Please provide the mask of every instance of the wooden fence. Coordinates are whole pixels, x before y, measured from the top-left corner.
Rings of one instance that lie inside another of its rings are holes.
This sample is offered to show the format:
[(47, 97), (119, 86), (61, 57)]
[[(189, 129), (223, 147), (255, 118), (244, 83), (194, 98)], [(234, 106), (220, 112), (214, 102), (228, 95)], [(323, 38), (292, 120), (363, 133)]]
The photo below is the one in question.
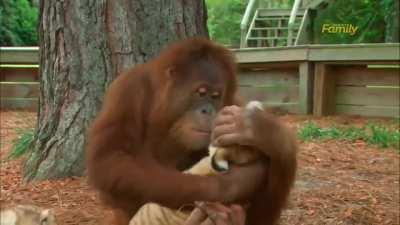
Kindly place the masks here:
[[(247, 100), (261, 100), (265, 105), (276, 107), (282, 110), (293, 113), (308, 114), (312, 113), (319, 116), (337, 114), (394, 117), (399, 117), (400, 80), (399, 65), (400, 55), (399, 44), (359, 44), (355, 45), (313, 45), (290, 47), (242, 49), (233, 50), (238, 60), (238, 68), (239, 92)], [(35, 108), (37, 104), (38, 89), (37, 76), (38, 49), (1, 48), (0, 60), (1, 86), (1, 108)]]
[(268, 105), (277, 106), (290, 112), (306, 114), (311, 113), (318, 116), (337, 114), (372, 116), (399, 117), (400, 79), (399, 63), (400, 57), (399, 44), (358, 44), (354, 45), (312, 45), (292, 47), (244, 49), (234, 50), (239, 62), (239, 83), (242, 94), (250, 99), (254, 98), (264, 102)]
[(38, 103), (39, 90), (38, 75), (38, 47), (0, 47), (0, 94), (1, 108), (36, 110)]

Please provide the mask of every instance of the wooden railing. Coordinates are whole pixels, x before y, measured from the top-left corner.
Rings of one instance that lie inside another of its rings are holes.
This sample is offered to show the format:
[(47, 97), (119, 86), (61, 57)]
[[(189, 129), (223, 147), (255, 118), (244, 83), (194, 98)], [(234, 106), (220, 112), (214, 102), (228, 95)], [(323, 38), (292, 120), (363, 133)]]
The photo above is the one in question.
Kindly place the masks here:
[[(399, 74), (400, 44), (353, 44), (351, 45), (307, 45), (287, 47), (263, 48), (250, 48), (233, 50), (238, 62), (238, 75), (239, 93), (247, 100), (258, 100), (270, 107), (276, 107), (283, 111), (294, 113), (319, 115), (342, 114), (373, 116), (399, 117), (400, 73)], [(38, 48), (23, 49), (15, 48), (0, 53), (1, 95), (1, 108), (36, 108), (39, 90), (38, 73)]]
[(302, 0), (295, 0), (292, 8), (288, 24), (288, 30), (287, 45), (290, 46), (293, 44), (293, 40), (294, 26), (295, 20), (299, 9), (301, 4)]
[(321, 116), (336, 114), (371, 116), (400, 117), (400, 63), (400, 44), (382, 44), (324, 45), (308, 45), (288, 47), (238, 49), (234, 51), (239, 63), (238, 81), (240, 94), (247, 100), (258, 100), (264, 102), (266, 106), (275, 107), (288, 112)]
[(37, 110), (39, 91), (38, 72), (39, 67), (38, 64), (38, 47), (0, 47), (0, 102), (1, 108)]
[(240, 46), (241, 48), (245, 48), (247, 44), (247, 36), (249, 24), (250, 20), (253, 19), (253, 14), (252, 14), (256, 7), (257, 6), (258, 8), (258, 0), (249, 0), (243, 17), (241, 23), (240, 27), (241, 31), (241, 39)]
[[(310, 10), (314, 10), (318, 8), (321, 4), (329, 2), (329, 0), (295, 0), (292, 6), (290, 17), (288, 23), (287, 46), (290, 46), (300, 44), (309, 44), (308, 39), (307, 26), (310, 21)], [(241, 35), (240, 48), (244, 48), (248, 47), (248, 39), (251, 35), (251, 29), (250, 25), (252, 21), (256, 18), (256, 14), (259, 10), (261, 3), (266, 3), (259, 0), (249, 0), (244, 14), (240, 25)], [(296, 23), (295, 25), (296, 17), (301, 14), (299, 12), (300, 8), (304, 10), (303, 18), (300, 25), (299, 31), (295, 35)]]

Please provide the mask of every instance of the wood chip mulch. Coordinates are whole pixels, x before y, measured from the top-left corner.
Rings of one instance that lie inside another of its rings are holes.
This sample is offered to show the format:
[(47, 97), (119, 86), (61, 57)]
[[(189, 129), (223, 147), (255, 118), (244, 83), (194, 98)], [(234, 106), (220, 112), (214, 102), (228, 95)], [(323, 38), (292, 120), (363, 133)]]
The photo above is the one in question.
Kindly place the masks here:
[[(342, 141), (331, 140), (300, 143), (299, 166), (297, 181), (287, 208), (282, 216), (281, 225), (324, 225), (328, 224), (359, 225), (400, 225), (400, 216), (400, 169), (399, 165), (400, 157), (399, 151), (394, 149), (381, 149), (374, 146), (369, 146), (361, 141), (353, 143)], [(16, 128), (34, 128), (36, 119), (36, 113), (17, 111), (0, 111), (0, 204), (1, 208), (18, 204), (31, 204), (54, 209), (59, 225), (107, 225), (106, 221), (110, 216), (110, 211), (100, 203), (95, 192), (88, 186), (85, 178), (71, 178), (60, 180), (45, 181), (27, 184), (22, 181), (21, 172), (22, 160), (5, 160), (12, 146), (12, 142), (17, 136)], [(293, 129), (297, 129), (305, 120), (313, 120), (321, 126), (333, 123), (343, 125), (361, 125), (370, 120), (358, 117), (332, 117), (318, 118), (307, 116), (283, 116), (282, 119), (286, 121)], [(377, 121), (384, 124), (390, 124), (389, 120), (381, 119)]]

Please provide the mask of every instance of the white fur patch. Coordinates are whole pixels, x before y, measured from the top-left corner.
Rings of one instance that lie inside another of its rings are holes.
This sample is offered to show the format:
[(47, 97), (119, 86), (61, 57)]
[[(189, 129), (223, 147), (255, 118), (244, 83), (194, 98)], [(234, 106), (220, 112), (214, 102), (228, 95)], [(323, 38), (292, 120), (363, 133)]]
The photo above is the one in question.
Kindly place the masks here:
[(220, 160), (215, 162), (218, 166), (220, 168), (225, 171), (229, 170), (229, 165), (228, 161), (224, 160)]
[(246, 106), (246, 110), (251, 111), (251, 112), (257, 109), (262, 110), (263, 110), (263, 106), (261, 102), (259, 101), (252, 101), (248, 102)]
[(5, 211), (1, 211), (0, 216), (0, 225), (15, 225), (17, 221), (17, 213), (12, 210), (3, 210)]
[(213, 146), (214, 145), (209, 145), (209, 156), (212, 158), (215, 154), (217, 150), (217, 147)]
[(41, 220), (45, 220), (46, 219), (52, 215), (52, 211), (50, 209), (46, 209), (41, 212), (40, 217)]
[[(228, 161), (224, 160), (216, 160), (215, 162), (219, 168), (220, 168), (224, 170), (229, 170), (229, 165)], [(212, 145), (209, 145), (209, 155), (211, 159), (212, 159), (216, 152), (218, 148)]]

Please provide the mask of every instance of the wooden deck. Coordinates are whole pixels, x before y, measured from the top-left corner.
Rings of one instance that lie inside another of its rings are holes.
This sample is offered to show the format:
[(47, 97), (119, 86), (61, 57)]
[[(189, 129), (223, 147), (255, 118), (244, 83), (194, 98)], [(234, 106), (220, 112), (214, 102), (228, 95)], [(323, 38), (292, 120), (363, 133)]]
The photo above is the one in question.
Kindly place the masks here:
[[(371, 116), (399, 117), (400, 75), (399, 67), (400, 53), (400, 44), (356, 44), (354, 45), (310, 45), (290, 47), (234, 49), (238, 64), (239, 93), (247, 100), (259, 100), (268, 106), (276, 107), (288, 112), (306, 114), (312, 113), (316, 115), (345, 114)], [(38, 65), (38, 47), (28, 48), (0, 48), (0, 64), (1, 108), (15, 108), (36, 107), (39, 86), (37, 82)]]
[(0, 47), (0, 100), (1, 108), (33, 110), (36, 110), (38, 105), (39, 88), (38, 75), (38, 53), (39, 47)]
[[(306, 114), (311, 113), (319, 116), (335, 114), (344, 114), (372, 116), (399, 117), (400, 79), (400, 53), (400, 44), (357, 44), (353, 45), (311, 45), (291, 47), (265, 48), (254, 48), (233, 50), (236, 54), (239, 66), (239, 87), (246, 85), (246, 89), (241, 92), (248, 99), (258, 99), (269, 105), (277, 106), (290, 112)], [(250, 85), (248, 80), (253, 81)]]
[(39, 48), (37, 47), (0, 47), (0, 64), (30, 64), (37, 65), (39, 60), (38, 52)]
[(256, 63), (286, 62), (299, 61), (328, 62), (346, 63), (349, 61), (398, 61), (400, 53), (400, 44), (381, 43), (383, 44), (354, 44), (332, 45), (309, 45), (285, 47), (267, 48), (257, 48), (235, 49), (233, 50), (236, 55), (239, 64)]

